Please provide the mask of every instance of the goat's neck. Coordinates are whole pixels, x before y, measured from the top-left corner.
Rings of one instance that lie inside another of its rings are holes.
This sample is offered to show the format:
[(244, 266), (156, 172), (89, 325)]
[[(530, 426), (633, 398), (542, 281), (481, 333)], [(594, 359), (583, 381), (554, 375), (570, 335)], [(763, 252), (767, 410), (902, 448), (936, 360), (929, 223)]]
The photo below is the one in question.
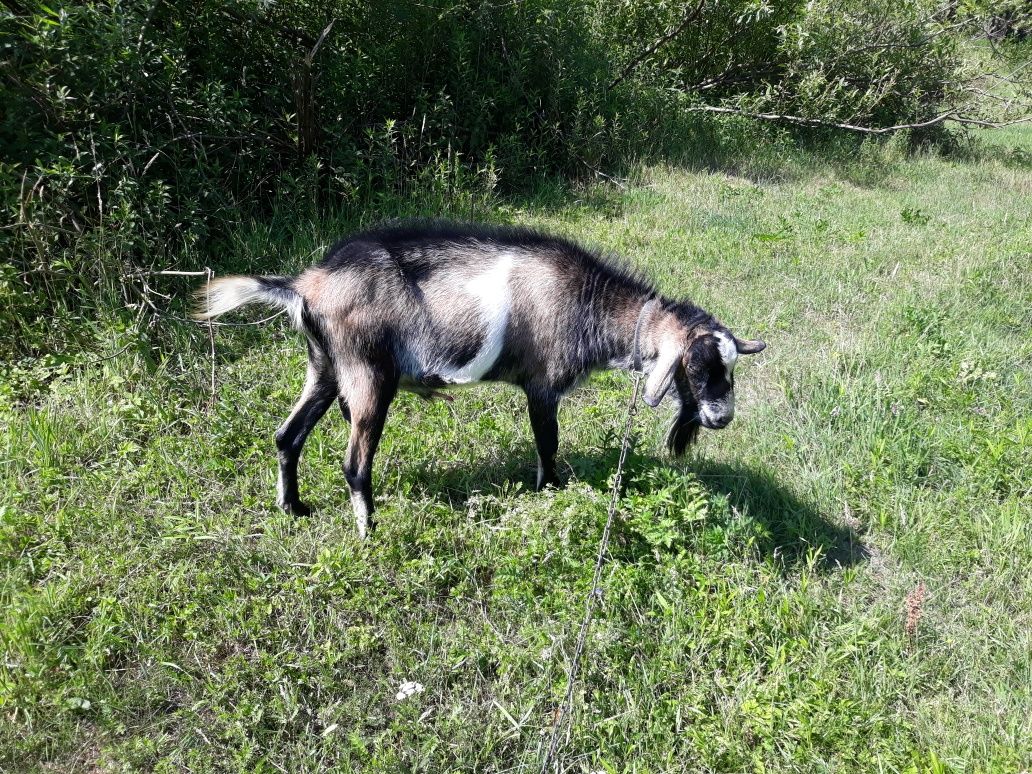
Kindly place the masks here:
[(642, 362), (647, 364), (655, 355), (655, 349), (650, 331), (650, 327), (662, 312), (660, 298), (654, 294), (631, 294), (613, 303), (608, 315), (604, 357), (599, 358), (599, 364), (609, 368), (632, 370), (634, 363), (636, 330), (638, 331), (637, 344), (638, 354)]

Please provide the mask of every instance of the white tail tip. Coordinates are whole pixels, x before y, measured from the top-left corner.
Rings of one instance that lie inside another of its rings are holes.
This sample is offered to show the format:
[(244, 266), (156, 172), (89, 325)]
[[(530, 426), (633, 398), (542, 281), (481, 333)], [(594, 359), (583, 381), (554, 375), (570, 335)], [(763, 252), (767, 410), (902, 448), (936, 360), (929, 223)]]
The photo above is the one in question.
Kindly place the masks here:
[(191, 315), (193, 319), (201, 321), (213, 318), (251, 302), (261, 300), (262, 296), (261, 286), (255, 278), (242, 276), (233, 276), (211, 280), (195, 292), (195, 306)]

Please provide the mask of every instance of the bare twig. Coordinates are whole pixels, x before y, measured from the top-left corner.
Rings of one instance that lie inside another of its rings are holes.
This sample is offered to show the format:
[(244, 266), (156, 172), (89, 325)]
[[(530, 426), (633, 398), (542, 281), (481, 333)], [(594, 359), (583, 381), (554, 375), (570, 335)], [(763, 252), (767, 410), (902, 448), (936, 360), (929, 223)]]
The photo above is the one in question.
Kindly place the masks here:
[(142, 284), (145, 291), (149, 294), (154, 294), (159, 296), (167, 300), (171, 301), (171, 296), (161, 293), (153, 289), (145, 280)]
[(306, 64), (311, 66), (315, 56), (334, 25), (336, 19), (332, 19), (322, 32), (312, 48), (306, 56)]
[(314, 58), (334, 25), (335, 20), (331, 20), (304, 58), (293, 78), (293, 83), (296, 109), (297, 139), (298, 156), (305, 157), (314, 152), (316, 148), (318, 127), (316, 121), (316, 112), (313, 76), (313, 64)]
[(698, 18), (705, 4), (705, 0), (699, 0), (695, 7), (687, 13), (685, 17), (679, 25), (659, 38), (632, 60), (617, 77), (612, 80), (608, 86), (609, 91), (613, 89), (629, 76), (640, 64), (662, 46), (677, 36), (693, 21)]
[[(210, 381), (211, 397), (211, 404), (214, 405), (216, 394), (216, 355), (214, 333), (214, 328), (209, 317), (208, 324), (208, 330), (210, 347), (211, 363)], [(209, 294), (208, 302), (210, 305), (210, 286), (214, 273), (209, 267), (205, 267), (207, 274), (206, 293)]]
[(130, 342), (116, 352), (114, 354), (85, 362), (83, 365), (91, 366), (117, 357), (129, 349), (135, 342), (130, 341)]
[(104, 216), (104, 210), (101, 187), (101, 165), (98, 159), (96, 149), (92, 127), (90, 127), (89, 136), (91, 151), (93, 162), (93, 173), (96, 186), (96, 195), (98, 206), (98, 211), (99, 221), (102, 227)]
[(141, 299), (153, 312), (156, 318), (160, 318), (162, 316), (162, 312), (157, 307), (151, 299), (146, 289), (142, 289), (133, 284), (128, 285), (137, 293), (138, 293)]
[(28, 169), (27, 166), (23, 172), (19, 200), (19, 223), (26, 223), (26, 208), (25, 185), (27, 181)]
[(145, 176), (147, 172), (152, 165), (157, 159), (161, 155), (162, 151), (158, 150), (153, 155), (148, 161), (143, 168), (142, 172), (140, 173), (140, 177)]

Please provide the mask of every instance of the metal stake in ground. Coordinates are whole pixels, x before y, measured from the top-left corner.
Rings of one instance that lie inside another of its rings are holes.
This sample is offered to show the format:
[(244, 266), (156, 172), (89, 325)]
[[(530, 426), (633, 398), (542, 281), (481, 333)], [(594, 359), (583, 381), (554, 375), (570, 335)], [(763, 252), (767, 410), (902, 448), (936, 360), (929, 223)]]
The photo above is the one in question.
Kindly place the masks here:
[(581, 625), (573, 658), (567, 677), (567, 691), (554, 723), (549, 745), (544, 758), (541, 769), (542, 774), (546, 774), (549, 766), (555, 756), (561, 731), (572, 707), (573, 693), (596, 600), (601, 597), (602, 591), (599, 585), (617, 505), (622, 478), (623, 468), (630, 445), (630, 438), (633, 419), (636, 412), (640, 385), (643, 374), (639, 371), (631, 371), (634, 382), (631, 399), (628, 408), (619, 457), (608, 510), (607, 519), (599, 545), (591, 587), (585, 602), (585, 615)]

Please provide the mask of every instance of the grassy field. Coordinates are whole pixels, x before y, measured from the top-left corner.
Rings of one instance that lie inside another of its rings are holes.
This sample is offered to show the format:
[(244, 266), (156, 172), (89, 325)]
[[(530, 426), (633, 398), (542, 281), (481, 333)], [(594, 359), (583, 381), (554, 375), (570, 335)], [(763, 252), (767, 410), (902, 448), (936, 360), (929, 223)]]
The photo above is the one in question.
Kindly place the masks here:
[[(493, 203), (481, 217), (542, 226), (616, 253), (648, 272), (668, 295), (692, 297), (743, 336), (764, 338), (770, 347), (738, 371), (738, 417), (724, 432), (706, 432), (691, 458), (674, 464), (660, 453), (668, 410), (639, 411), (627, 485), (559, 767), (563, 771), (1022, 772), (1032, 765), (1032, 130), (996, 134), (980, 154), (908, 156), (889, 146), (865, 145), (824, 159), (786, 146), (734, 163), (639, 167), (625, 188), (553, 189), (529, 201)], [(302, 493), (317, 511), (294, 519), (274, 509), (274, 433), (304, 381), (304, 347), (283, 322), (217, 329), (217, 397), (209, 396), (206, 331), (165, 317), (157, 324), (176, 347), (135, 346), (113, 358), (64, 368), (32, 405), (8, 399), (0, 410), (0, 769), (11, 771), (536, 771), (561, 697), (602, 527), (630, 381), (624, 374), (598, 374), (566, 401), (560, 417), (564, 490), (535, 494), (533, 445), (521, 394), (505, 386), (480, 386), (433, 405), (405, 395), (395, 403), (375, 469), (380, 529), (370, 543), (356, 539), (341, 466), (348, 428), (335, 411), (315, 430), (302, 461)], [(288, 238), (257, 226), (240, 230), (239, 265), (297, 270), (347, 226), (326, 221)], [(156, 280), (181, 314), (188, 284)], [(103, 358), (135, 340), (115, 330)], [(406, 680), (425, 688), (400, 702), (395, 695)]]

